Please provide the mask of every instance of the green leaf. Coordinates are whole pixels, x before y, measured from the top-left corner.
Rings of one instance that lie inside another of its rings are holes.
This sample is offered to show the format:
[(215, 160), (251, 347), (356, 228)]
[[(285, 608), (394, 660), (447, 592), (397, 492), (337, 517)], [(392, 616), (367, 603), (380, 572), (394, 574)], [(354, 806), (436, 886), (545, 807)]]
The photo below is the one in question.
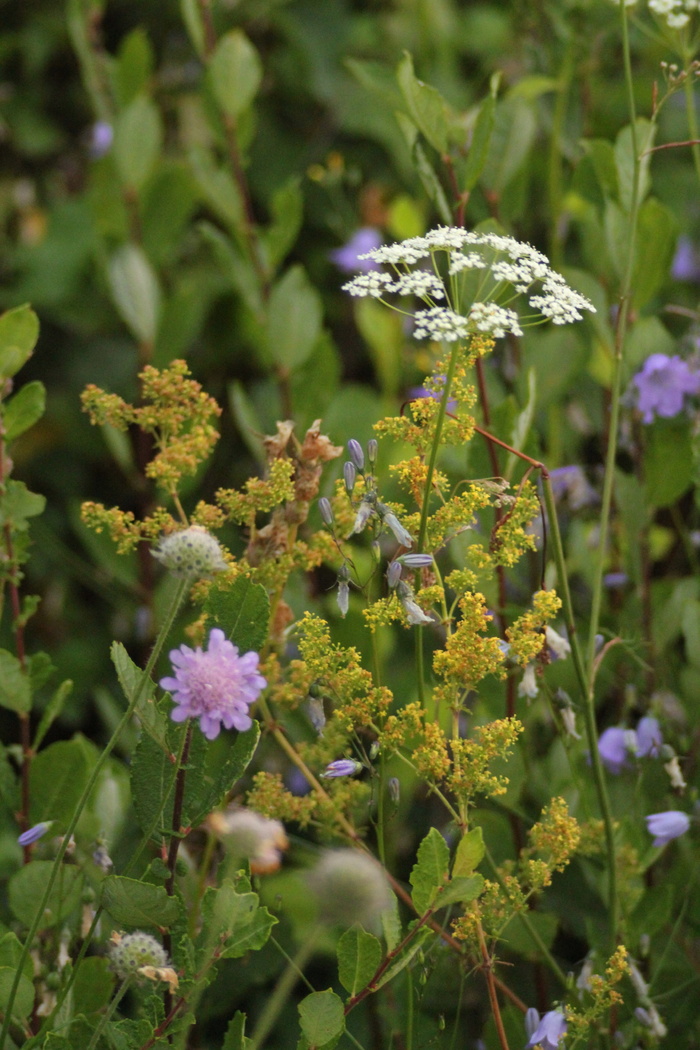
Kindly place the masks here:
[(522, 168), (533, 145), (537, 128), (537, 121), (534, 111), (535, 104), (521, 97), (509, 96), (496, 104), (494, 116), (494, 125), (487, 158), (482, 174), (482, 182), (491, 190), (501, 196), (508, 185)]
[(497, 93), (500, 82), (500, 73), (496, 73), (491, 77), (490, 92), (480, 105), (471, 135), (466, 162), (461, 179), (461, 187), (463, 192), (468, 192), (472, 190), (478, 181), (485, 167), (494, 127), (494, 119)]
[(6, 405), (4, 414), (5, 440), (10, 442), (34, 425), (44, 414), (46, 397), (45, 386), (39, 381), (32, 381), (21, 388)]
[(239, 230), (243, 220), (243, 210), (240, 195), (234, 180), (226, 168), (218, 166), (212, 154), (203, 148), (195, 147), (189, 152), (189, 161), (192, 173), (206, 202), (216, 215), (221, 219), (233, 230)]
[(431, 828), (418, 848), (417, 861), (411, 872), (410, 881), (412, 888), (412, 900), (417, 912), (420, 916), (428, 909), (435, 899), (439, 889), (445, 885), (448, 879), (449, 851), (444, 839), (436, 828)]
[(30, 773), (31, 824), (46, 820), (55, 820), (64, 825), (68, 823), (86, 786), (99, 754), (95, 746), (82, 735), (76, 735), (72, 740), (55, 742), (39, 752), (32, 762)]
[(272, 926), (277, 923), (277, 919), (269, 913), (267, 909), (259, 906), (258, 896), (251, 892), (238, 893), (232, 881), (227, 879), (217, 888), (211, 887), (207, 889), (202, 902), (202, 930), (196, 942), (199, 964), (209, 959), (214, 947), (219, 957), (238, 958), (250, 951), (260, 949), (268, 940)]
[(39, 336), (39, 322), (37, 316), (26, 304), (7, 311), (0, 315), (0, 378), (12, 378), (31, 356)]
[(405, 51), (397, 70), (397, 80), (411, 117), (425, 138), (439, 154), (447, 153), (449, 132), (449, 107), (437, 89), (420, 81), (415, 75), (412, 56)]
[(243, 32), (239, 28), (222, 35), (209, 64), (209, 74), (214, 95), (221, 109), (231, 117), (235, 118), (248, 108), (256, 94), (262, 78), (262, 65), (258, 53)]
[(338, 941), (337, 952), (339, 980), (351, 997), (366, 986), (374, 975), (382, 959), (382, 948), (378, 939), (359, 925), (355, 925), (345, 932)]
[(584, 140), (581, 143), (590, 159), (603, 196), (615, 200), (619, 200), (619, 186), (614, 147), (608, 140), (600, 139)]
[(196, 225), (203, 239), (211, 248), (222, 273), (255, 317), (261, 316), (263, 307), (258, 278), (252, 265), (242, 254), (238, 247), (233, 243), (230, 237), (208, 222), (201, 222)]
[(100, 1010), (109, 1003), (115, 983), (115, 975), (109, 968), (109, 961), (103, 957), (92, 956), (83, 959), (76, 973), (72, 991), (74, 1012), (86, 1015)]
[[(614, 150), (619, 192), (619, 202), (625, 214), (629, 215), (632, 205), (635, 174), (634, 154), (631, 125), (627, 125), (617, 134)], [(637, 149), (640, 159), (638, 201), (643, 201), (649, 192), (650, 184), (649, 167), (651, 155), (643, 153), (652, 146), (655, 133), (655, 125), (643, 118), (639, 118), (635, 123)]]
[[(31, 1014), (34, 1005), (35, 991), (32, 981), (22, 974), (17, 988), (12, 1009), (12, 1015), (14, 1019), (21, 1022)], [(11, 992), (16, 976), (16, 968), (0, 965), (0, 1015), (5, 1016), (9, 1002)]]
[[(218, 747), (213, 747), (195, 725), (190, 750), (183, 803), (182, 826), (196, 826), (218, 805), (245, 771), (253, 756), (259, 737), (259, 726), (255, 722), (250, 730), (236, 735), (233, 743), (229, 744), (230, 737), (221, 740)], [(176, 767), (168, 754), (149, 735), (143, 735), (136, 746), (131, 767), (131, 786), (134, 809), (141, 829), (160, 837), (161, 831), (173, 808)], [(179, 734), (182, 730), (173, 726), (167, 744), (172, 754), (180, 753)], [(222, 745), (224, 749), (224, 759), (220, 759)], [(166, 699), (163, 708), (171, 702)]]
[(137, 192), (142, 188), (152, 171), (160, 153), (162, 141), (162, 126), (159, 112), (153, 101), (144, 94), (140, 94), (120, 113), (115, 123), (113, 153), (118, 173), (122, 182), (127, 188)]
[(293, 265), (273, 287), (268, 304), (267, 333), (268, 350), (276, 364), (290, 372), (302, 365), (310, 355), (321, 332), (322, 306), (319, 294), (309, 281), (302, 265)]
[[(26, 926), (30, 926), (34, 921), (38, 903), (42, 900), (53, 869), (53, 861), (32, 861), (13, 875), (9, 882), (9, 903), (15, 917)], [(39, 929), (44, 929), (54, 926), (63, 921), (80, 905), (83, 885), (83, 876), (77, 867), (64, 864), (61, 868), (51, 890)]]
[(403, 376), (403, 360), (405, 344), (405, 334), (402, 316), (398, 312), (390, 310), (370, 297), (357, 300), (355, 307), (355, 317), (358, 327), (370, 350), (382, 393), (389, 398), (397, 396)]
[(298, 1007), (302, 1032), (312, 1047), (326, 1047), (329, 1043), (333, 1046), (345, 1030), (345, 1020), (342, 1000), (333, 991), (329, 990), (311, 993), (300, 1002)]
[(453, 220), (452, 213), (440, 180), (435, 170), (429, 161), (426, 153), (420, 142), (416, 142), (413, 148), (413, 160), (424, 188), (442, 220), (449, 225)]
[(237, 1011), (229, 1022), (223, 1044), (221, 1050), (244, 1050), (247, 1043), (245, 1036), (245, 1029), (246, 1015), (240, 1011)]
[[(23, 948), (19, 939), (13, 932), (8, 932), (0, 938), (0, 967), (9, 967), (16, 970), (19, 963)], [(32, 981), (34, 977), (34, 969), (31, 956), (25, 956), (22, 972), (27, 979)]]
[(13, 654), (6, 650), (0, 648), (0, 706), (21, 714), (26, 714), (30, 712), (32, 698), (30, 682), (28, 676), (23, 670), (19, 661)]
[(453, 903), (466, 904), (480, 896), (484, 889), (484, 879), (480, 874), (469, 876), (453, 878), (437, 896), (436, 906), (440, 908)]
[(144, 253), (137, 245), (129, 243), (121, 246), (111, 256), (108, 263), (108, 281), (112, 300), (120, 317), (136, 340), (149, 344), (155, 341), (161, 305), (161, 293), (156, 275)]
[(684, 418), (677, 421), (658, 420), (653, 425), (644, 427), (645, 441), (643, 464), (646, 496), (649, 504), (658, 508), (669, 506), (677, 501), (691, 486), (693, 474), (691, 436), (689, 422)]
[(259, 651), (267, 640), (268, 625), (270, 613), (270, 603), (265, 587), (246, 578), (240, 577), (231, 585), (215, 585), (210, 588), (204, 607), (208, 615), (238, 648), (241, 654), (251, 651)]
[(404, 969), (408, 966), (417, 955), (421, 953), (427, 941), (435, 939), (436, 935), (428, 928), (422, 927), (419, 931), (410, 941), (407, 948), (401, 952), (394, 962), (385, 970), (377, 981), (375, 988), (378, 989), (390, 982)]
[(199, 59), (204, 60), (206, 51), (206, 38), (204, 24), (202, 17), (201, 9), (197, 0), (180, 0), (180, 13), (192, 45)]
[(115, 83), (119, 105), (123, 108), (146, 89), (153, 71), (154, 59), (153, 52), (148, 35), (143, 26), (138, 26), (126, 35), (120, 43), (117, 61), (115, 65)]
[(272, 267), (277, 267), (283, 260), (293, 245), (299, 232), (303, 216), (303, 199), (299, 184), (299, 178), (295, 176), (286, 182), (272, 197), (271, 205), (272, 223), (264, 233), (263, 238)]
[(0, 525), (9, 525), (14, 529), (23, 531), (28, 528), (28, 519), (42, 514), (45, 508), (46, 500), (44, 496), (30, 491), (23, 482), (10, 479), (6, 482), (5, 491), (0, 501)]
[(632, 285), (633, 293), (632, 302), (634, 311), (642, 310), (668, 279), (671, 265), (674, 256), (679, 229), (678, 223), (673, 213), (663, 204), (654, 197), (650, 197), (644, 202), (639, 211), (636, 243), (637, 247)]
[(124, 646), (118, 642), (113, 642), (110, 651), (110, 656), (117, 672), (118, 680), (129, 704), (139, 692), (140, 696), (135, 709), (135, 714), (139, 719), (144, 730), (167, 755), (171, 754), (167, 738), (168, 722), (166, 717), (155, 702), (155, 684), (150, 680), (142, 687), (143, 670), (131, 660)]
[(102, 883), (101, 904), (117, 924), (134, 927), (169, 927), (176, 922), (181, 913), (182, 906), (178, 898), (169, 895), (164, 887), (140, 882), (134, 879), (115, 875), (107, 875)]
[(485, 846), (481, 827), (477, 826), (463, 836), (457, 846), (452, 871), (453, 879), (470, 875), (479, 865), (485, 854)]

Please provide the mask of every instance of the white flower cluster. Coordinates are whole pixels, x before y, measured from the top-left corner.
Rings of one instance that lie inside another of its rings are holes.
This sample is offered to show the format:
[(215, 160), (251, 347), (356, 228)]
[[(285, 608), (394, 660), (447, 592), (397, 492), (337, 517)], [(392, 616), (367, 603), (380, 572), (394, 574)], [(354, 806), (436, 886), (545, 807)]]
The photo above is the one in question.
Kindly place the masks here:
[(673, 29), (680, 29), (687, 25), (690, 20), (692, 12), (700, 10), (700, 0), (649, 0), (649, 9), (656, 15), (665, 19), (668, 26)]
[[(358, 258), (391, 267), (393, 273), (375, 269), (357, 276), (343, 286), (345, 291), (354, 296), (384, 299), (387, 295), (415, 296), (429, 307), (415, 313), (414, 338), (449, 342), (468, 338), (470, 333), (481, 332), (500, 337), (507, 334), (522, 335), (518, 314), (502, 303), (517, 294), (541, 293), (529, 295), (528, 304), (555, 324), (564, 324), (583, 319), (581, 311), (596, 312), (588, 299), (568, 286), (562, 275), (551, 269), (547, 257), (531, 246), (506, 235), (469, 231), (459, 227), (439, 227), (425, 235), (374, 249)], [(480, 271), (477, 299), (464, 313), (454, 309), (449, 289), (456, 290), (454, 299), (459, 297), (459, 275), (466, 271)], [(446, 276), (443, 280), (437, 255), (440, 251), (446, 253)], [(436, 305), (436, 300), (444, 300), (447, 305)]]

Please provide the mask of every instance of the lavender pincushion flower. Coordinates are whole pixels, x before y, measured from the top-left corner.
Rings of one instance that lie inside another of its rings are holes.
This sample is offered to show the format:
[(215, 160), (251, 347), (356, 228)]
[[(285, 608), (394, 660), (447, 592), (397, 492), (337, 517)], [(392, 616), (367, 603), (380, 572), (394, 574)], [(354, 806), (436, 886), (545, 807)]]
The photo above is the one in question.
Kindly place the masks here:
[(237, 647), (227, 640), (222, 630), (215, 628), (210, 632), (208, 649), (204, 651), (199, 647), (193, 650), (185, 644), (169, 653), (174, 669), (174, 677), (167, 676), (160, 680), (161, 687), (171, 693), (175, 706), (170, 717), (178, 723), (190, 718), (197, 718), (203, 734), (211, 741), (218, 736), (222, 726), (228, 729), (234, 728), (242, 732), (250, 728), (252, 721), (248, 710), (268, 683), (258, 672), (258, 653), (249, 652), (240, 657)]
[(644, 424), (651, 424), (655, 416), (670, 418), (680, 413), (683, 409), (685, 396), (700, 393), (700, 375), (692, 371), (687, 362), (678, 356), (670, 356), (660, 353), (655, 353), (645, 360), (642, 370), (634, 377), (633, 382), (637, 388), (637, 406), (641, 412)]

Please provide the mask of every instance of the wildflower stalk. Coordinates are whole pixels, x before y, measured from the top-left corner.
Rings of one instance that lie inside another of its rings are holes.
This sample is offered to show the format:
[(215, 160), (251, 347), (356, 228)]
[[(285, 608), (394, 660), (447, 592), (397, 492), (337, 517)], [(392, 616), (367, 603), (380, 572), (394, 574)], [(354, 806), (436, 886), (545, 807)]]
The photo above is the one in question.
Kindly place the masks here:
[[(450, 356), (438, 412), (427, 471), (416, 550), (423, 553), (427, 529), (430, 499), (440, 441), (446, 416), (449, 396), (462, 344), (458, 339), (454, 344)], [(423, 640), (423, 627), (418, 625), (416, 631), (416, 663), (418, 696), (422, 706), (425, 707)]]
[(179, 583), (171, 606), (164, 620), (133, 697), (126, 710), (96, 762), (61, 841), (43, 896), (36, 910), (35, 917), (29, 929), (19, 958), (13, 983), (8, 996), (3, 1025), (0, 1031), (0, 1048), (5, 1045), (13, 1007), (24, 965), (41, 924), (48, 901), (62, 864), (70, 841), (74, 833), (83, 810), (89, 799), (108, 758), (114, 749), (123, 731), (131, 719), (151, 679), (151, 674), (192, 580), (184, 577)]
[(699, 133), (694, 96), (694, 79), (692, 67), (692, 55), (684, 51), (683, 58), (683, 66), (686, 72), (683, 82), (686, 116), (692, 144), (691, 148), (696, 175), (700, 182), (700, 156)]
[(628, 101), (633, 168), (632, 191), (629, 219), (628, 250), (616, 326), (610, 411), (602, 500), (598, 557), (595, 567), (586, 664), (587, 676), (584, 710), (586, 729), (605, 830), (608, 859), (608, 895), (610, 935), (613, 946), (617, 934), (619, 911), (617, 892), (614, 836), (602, 765), (597, 745), (597, 731), (595, 715), (596, 641), (599, 626), (610, 523), (619, 426), (622, 374), (636, 245), (639, 207), (640, 163), (627, 14), (624, 0), (619, 1), (625, 82)]
[(119, 1004), (130, 987), (131, 982), (131, 978), (127, 977), (122, 982), (112, 1000), (108, 1008), (101, 1017), (98, 1026), (94, 1031), (86, 1050), (93, 1050), (97, 1046), (101, 1036), (110, 1020), (114, 1015)]
[(316, 926), (303, 942), (296, 955), (288, 964), (267, 1001), (264, 1009), (252, 1034), (251, 1040), (247, 1041), (248, 1050), (258, 1050), (265, 1042), (296, 983), (302, 975), (305, 966), (311, 957), (318, 943), (321, 927)]

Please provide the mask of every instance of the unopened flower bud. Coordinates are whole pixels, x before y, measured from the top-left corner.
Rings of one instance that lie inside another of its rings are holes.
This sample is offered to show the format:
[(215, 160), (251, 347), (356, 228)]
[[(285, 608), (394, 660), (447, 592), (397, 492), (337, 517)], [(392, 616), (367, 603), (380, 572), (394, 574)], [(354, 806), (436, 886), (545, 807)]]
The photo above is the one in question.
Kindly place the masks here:
[(389, 589), (394, 589), (401, 578), (402, 570), (402, 565), (398, 560), (394, 560), (389, 563), (386, 574), (387, 581)]
[(350, 461), (346, 461), (343, 466), (343, 473), (345, 486), (348, 494), (352, 493), (354, 489), (356, 480), (356, 469), (354, 464)]
[(354, 776), (361, 772), (363, 768), (362, 763), (351, 759), (340, 759), (329, 763), (324, 772), (320, 776), (325, 779), (331, 779), (348, 776)]
[(377, 460), (378, 450), (378, 441), (373, 438), (368, 441), (367, 448), (367, 454), (370, 468), (374, 469)]
[(374, 926), (381, 913), (388, 908), (391, 902), (391, 894), (388, 884), (380, 866), (368, 856), (354, 849), (340, 849), (327, 851), (308, 878), (316, 899), (320, 921), (328, 925), (338, 925), (349, 927), (358, 922), (366, 928)]
[(46, 834), (54, 822), (49, 820), (48, 822), (41, 822), (35, 825), (24, 832), (18, 837), (17, 841), (20, 846), (27, 846), (37, 841)]
[(364, 454), (361, 444), (355, 439), (350, 439), (347, 444), (348, 450), (352, 461), (359, 472), (364, 472)]
[(401, 555), (397, 560), (402, 564), (408, 568), (415, 569), (432, 567), (433, 559), (432, 555), (425, 553), (407, 553)]
[(389, 779), (387, 787), (389, 796), (392, 802), (396, 805), (398, 805), (400, 798), (400, 782), (395, 776)]
[(199, 526), (190, 526), (162, 538), (157, 548), (152, 551), (154, 557), (176, 576), (183, 577), (205, 578), (228, 569), (218, 540), (205, 529)]
[(352, 532), (353, 534), (360, 533), (375, 512), (373, 503), (366, 500), (362, 500), (359, 507)]
[(330, 501), (325, 497), (321, 497), (318, 501), (319, 512), (320, 512), (322, 519), (327, 526), (332, 526), (334, 522), (334, 517)]

